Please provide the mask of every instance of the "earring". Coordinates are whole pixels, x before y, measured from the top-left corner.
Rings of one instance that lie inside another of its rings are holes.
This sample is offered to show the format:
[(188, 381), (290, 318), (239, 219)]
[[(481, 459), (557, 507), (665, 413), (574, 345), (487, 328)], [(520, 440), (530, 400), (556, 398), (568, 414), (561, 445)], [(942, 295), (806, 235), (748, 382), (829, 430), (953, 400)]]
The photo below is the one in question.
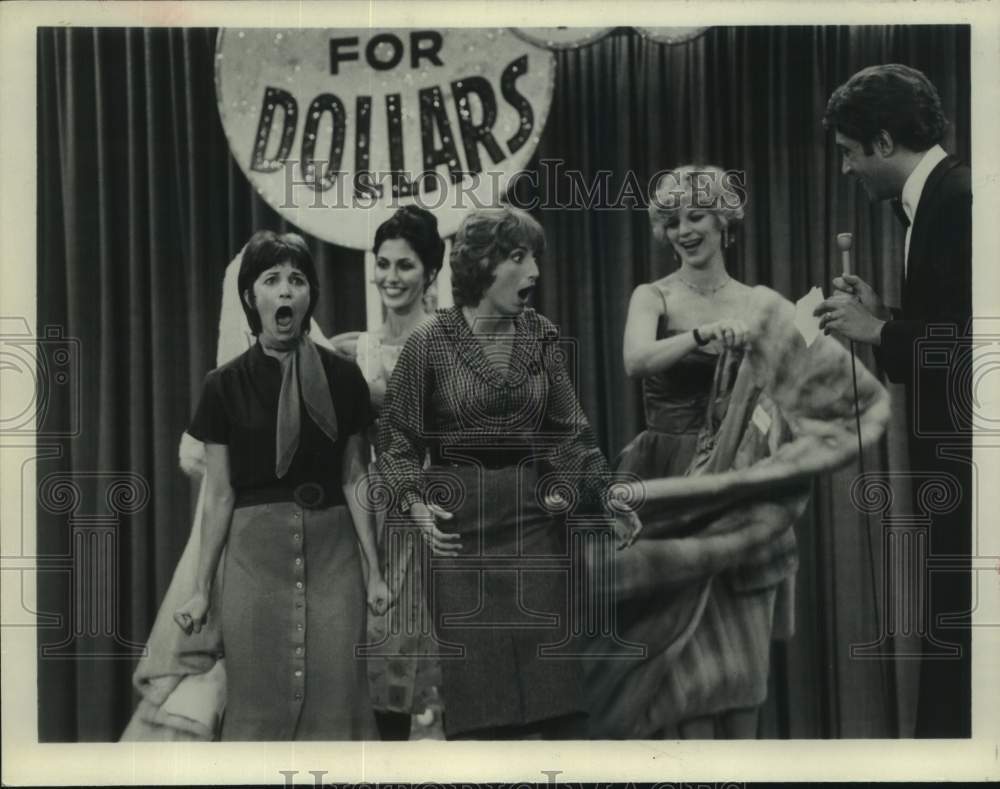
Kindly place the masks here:
[(726, 249), (730, 246), (731, 240), (729, 233), (728, 225), (723, 227), (723, 245)]

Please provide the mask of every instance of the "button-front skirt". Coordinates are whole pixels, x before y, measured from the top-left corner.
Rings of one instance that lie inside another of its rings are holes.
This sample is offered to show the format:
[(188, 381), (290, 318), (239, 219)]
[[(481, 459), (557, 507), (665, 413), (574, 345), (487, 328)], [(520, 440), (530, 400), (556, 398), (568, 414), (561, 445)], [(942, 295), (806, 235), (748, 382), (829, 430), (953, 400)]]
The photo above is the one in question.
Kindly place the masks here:
[(365, 594), (356, 535), (347, 507), (338, 506), (323, 510), (306, 510), (293, 503), (280, 502), (239, 508), (234, 511), (227, 546), (223, 580), (221, 622), (228, 678), (227, 702), (222, 731), (222, 740), (344, 740), (377, 739), (364, 660), (355, 656), (355, 647), (365, 640)]

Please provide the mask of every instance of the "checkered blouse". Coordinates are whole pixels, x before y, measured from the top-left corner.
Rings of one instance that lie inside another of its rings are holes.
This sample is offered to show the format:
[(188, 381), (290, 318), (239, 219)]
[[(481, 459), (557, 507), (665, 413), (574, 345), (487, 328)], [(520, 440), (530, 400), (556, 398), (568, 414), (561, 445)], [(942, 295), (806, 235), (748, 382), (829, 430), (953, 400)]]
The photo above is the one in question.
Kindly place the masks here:
[(447, 456), (449, 450), (499, 448), (537, 452), (585, 501), (593, 503), (604, 499), (610, 478), (609, 467), (595, 440), (567, 370), (567, 360), (573, 358), (573, 342), (559, 337), (558, 329), (546, 318), (528, 308), (515, 321), (515, 334), (506, 373), (492, 365), (481, 342), (467, 324), (459, 306), (441, 311), (413, 332), (401, 354), (389, 385), (380, 420), (377, 443), (377, 468), (392, 489), (399, 508), (406, 513), (414, 502), (424, 500), (423, 464), (426, 450)]

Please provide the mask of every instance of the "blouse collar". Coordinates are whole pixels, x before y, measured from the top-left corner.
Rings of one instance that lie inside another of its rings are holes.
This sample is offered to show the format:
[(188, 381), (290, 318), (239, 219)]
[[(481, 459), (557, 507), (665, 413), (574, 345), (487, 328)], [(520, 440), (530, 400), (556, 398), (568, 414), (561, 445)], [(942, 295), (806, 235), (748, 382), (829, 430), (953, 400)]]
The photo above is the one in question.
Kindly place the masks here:
[(446, 325), (460, 349), (461, 358), (468, 366), (495, 384), (507, 386), (518, 384), (520, 376), (516, 372), (528, 370), (532, 359), (532, 346), (526, 317), (524, 311), (514, 319), (514, 338), (507, 373), (503, 373), (490, 362), (480, 340), (471, 329), (460, 306), (454, 306), (440, 313), (445, 320)]

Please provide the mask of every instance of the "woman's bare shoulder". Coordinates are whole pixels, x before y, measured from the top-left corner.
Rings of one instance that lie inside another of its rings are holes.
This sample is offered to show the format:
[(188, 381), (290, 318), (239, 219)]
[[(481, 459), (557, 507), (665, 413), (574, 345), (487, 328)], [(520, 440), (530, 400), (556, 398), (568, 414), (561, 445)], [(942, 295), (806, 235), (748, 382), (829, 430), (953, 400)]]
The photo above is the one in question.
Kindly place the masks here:
[(633, 291), (632, 300), (634, 304), (641, 307), (654, 310), (658, 312), (664, 312), (666, 302), (673, 290), (674, 282), (669, 276), (657, 280), (640, 284)]

